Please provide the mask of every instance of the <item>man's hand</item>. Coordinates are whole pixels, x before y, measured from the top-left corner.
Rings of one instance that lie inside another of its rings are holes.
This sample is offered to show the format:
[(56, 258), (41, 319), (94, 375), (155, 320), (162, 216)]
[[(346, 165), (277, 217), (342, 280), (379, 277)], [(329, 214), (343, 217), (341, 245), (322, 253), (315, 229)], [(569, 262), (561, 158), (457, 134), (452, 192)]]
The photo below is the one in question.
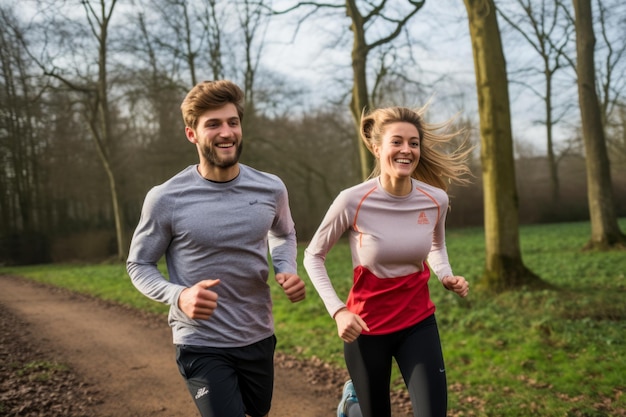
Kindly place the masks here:
[(351, 343), (356, 340), (363, 330), (370, 331), (367, 325), (359, 315), (353, 313), (346, 308), (343, 308), (333, 315), (337, 325), (339, 337), (347, 343)]
[(218, 294), (215, 292), (208, 289), (219, 284), (220, 280), (209, 279), (201, 281), (189, 288), (184, 289), (181, 293), (178, 300), (178, 306), (189, 318), (200, 320), (205, 320), (210, 318), (217, 306)]
[(301, 301), (305, 299), (305, 284), (298, 275), (289, 273), (279, 273), (274, 277), (278, 283), (283, 289), (286, 295), (292, 303)]
[(442, 279), (442, 283), (445, 288), (451, 291), (453, 291), (461, 297), (466, 297), (469, 292), (469, 284), (464, 277), (460, 276), (447, 276)]

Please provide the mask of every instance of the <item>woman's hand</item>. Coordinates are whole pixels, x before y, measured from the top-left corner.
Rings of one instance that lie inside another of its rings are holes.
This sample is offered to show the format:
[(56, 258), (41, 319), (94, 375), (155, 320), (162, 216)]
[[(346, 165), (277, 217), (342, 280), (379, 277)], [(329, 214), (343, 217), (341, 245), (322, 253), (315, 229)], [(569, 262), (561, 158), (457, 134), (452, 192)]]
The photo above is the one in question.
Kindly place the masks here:
[(360, 316), (351, 312), (346, 308), (344, 308), (335, 313), (334, 318), (337, 324), (338, 334), (341, 339), (348, 343), (352, 343), (360, 335), (363, 330), (370, 331), (367, 325)]
[(460, 276), (447, 276), (442, 279), (442, 283), (445, 288), (456, 293), (461, 297), (466, 297), (469, 292), (469, 284), (464, 277)]

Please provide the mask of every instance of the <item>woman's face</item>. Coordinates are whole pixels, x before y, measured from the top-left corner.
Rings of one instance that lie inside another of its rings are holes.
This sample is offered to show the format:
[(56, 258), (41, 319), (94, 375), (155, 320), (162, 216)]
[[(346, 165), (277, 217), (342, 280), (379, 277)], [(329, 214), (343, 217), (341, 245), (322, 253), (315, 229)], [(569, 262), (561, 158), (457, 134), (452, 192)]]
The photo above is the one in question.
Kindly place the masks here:
[(421, 140), (416, 126), (407, 122), (394, 122), (385, 127), (381, 141), (380, 146), (375, 146), (375, 153), (380, 162), (381, 174), (382, 175), (397, 179), (410, 176), (416, 168), (419, 162), (420, 156), (420, 146)]

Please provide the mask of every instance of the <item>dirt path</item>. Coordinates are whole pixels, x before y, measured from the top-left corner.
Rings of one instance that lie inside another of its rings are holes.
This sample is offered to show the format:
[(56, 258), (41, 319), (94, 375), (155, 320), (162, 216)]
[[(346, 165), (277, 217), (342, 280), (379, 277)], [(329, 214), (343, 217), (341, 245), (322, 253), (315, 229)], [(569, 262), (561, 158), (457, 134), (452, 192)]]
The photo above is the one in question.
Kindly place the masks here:
[[(102, 396), (102, 400), (89, 406), (94, 415), (105, 417), (159, 416), (164, 417), (190, 417), (199, 415), (176, 368), (170, 330), (164, 317), (153, 315), (143, 315), (135, 311), (83, 296), (41, 285), (20, 278), (0, 276), (0, 304), (25, 324), (28, 341), (55, 355), (68, 365)], [(340, 371), (329, 369), (321, 364), (305, 364), (277, 355), (276, 362), (276, 376), (272, 417), (320, 417), (336, 415), (336, 406), (345, 375)]]

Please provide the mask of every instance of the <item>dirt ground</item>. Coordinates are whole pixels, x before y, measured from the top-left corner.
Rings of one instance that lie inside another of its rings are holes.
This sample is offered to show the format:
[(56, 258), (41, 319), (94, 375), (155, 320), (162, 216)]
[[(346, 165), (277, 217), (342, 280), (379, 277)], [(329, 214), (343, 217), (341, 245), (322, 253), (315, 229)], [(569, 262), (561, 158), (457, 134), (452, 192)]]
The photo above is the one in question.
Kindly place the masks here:
[[(14, 277), (0, 276), (0, 416), (91, 417), (184, 417), (199, 415), (176, 367), (170, 329), (164, 316), (146, 314), (114, 304)], [(276, 357), (276, 375), (271, 417), (320, 417), (336, 415), (336, 407), (347, 372), (315, 361), (300, 361), (278, 353)], [(394, 396), (394, 416), (408, 416), (409, 407), (406, 397)]]

